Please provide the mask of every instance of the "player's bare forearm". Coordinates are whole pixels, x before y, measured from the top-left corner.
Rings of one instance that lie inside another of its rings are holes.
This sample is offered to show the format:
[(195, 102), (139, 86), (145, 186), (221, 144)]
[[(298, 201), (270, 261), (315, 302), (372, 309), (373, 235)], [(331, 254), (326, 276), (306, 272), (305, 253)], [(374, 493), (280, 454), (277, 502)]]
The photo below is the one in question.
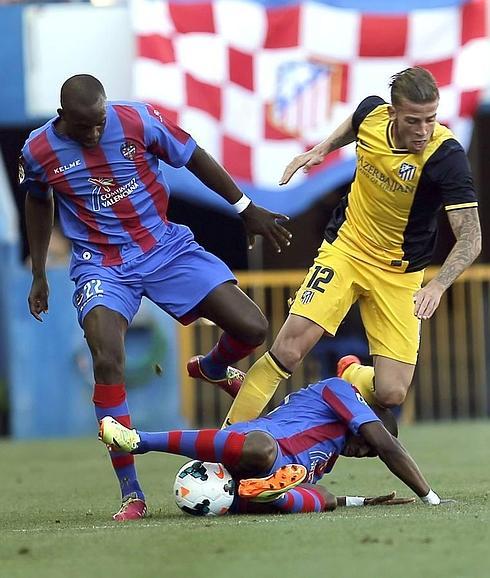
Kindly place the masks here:
[(450, 224), (456, 238), (456, 242), (441, 268), (437, 276), (428, 283), (414, 295), (414, 314), (420, 319), (428, 319), (434, 314), (446, 289), (456, 280), (458, 276), (470, 266), (481, 251), (481, 231), (477, 208), (467, 208), (448, 212), (448, 216)]
[(409, 487), (420, 497), (425, 496), (429, 492), (430, 488), (415, 462), (402, 445), (398, 441), (394, 439), (394, 443), (392, 447), (379, 454), (380, 459), (383, 461), (390, 471)]
[(50, 237), (53, 225), (54, 215), (54, 202), (52, 197), (45, 199), (37, 199), (27, 194), (25, 204), (25, 211), (26, 227), (31, 257), (33, 280), (30, 292), (28, 298), (29, 309), (32, 316), (38, 321), (42, 321), (41, 313), (48, 313), (48, 308), (49, 288), (46, 276), (45, 268)]
[(355, 141), (356, 137), (352, 124), (352, 114), (338, 127), (334, 131), (331, 135), (308, 151), (297, 156), (287, 165), (279, 182), (280, 185), (287, 184), (293, 175), (301, 168), (306, 174), (313, 166), (321, 164), (328, 154), (342, 147)]
[(399, 441), (390, 434), (380, 422), (370, 422), (360, 426), (360, 433), (377, 453), (379, 457), (385, 464), (392, 473), (396, 476), (415, 492), (419, 496), (425, 496), (429, 492), (430, 488), (415, 462), (408, 453)]
[(243, 194), (223, 167), (209, 154), (201, 147), (197, 146), (186, 166), (202, 183), (221, 196), (231, 204), (235, 203), (241, 198)]
[[(285, 215), (268, 211), (269, 210), (256, 206), (252, 201), (239, 213), (244, 223), (249, 242), (249, 247), (253, 247), (255, 235), (260, 235), (267, 239), (278, 252), (290, 244), (291, 234), (277, 221), (284, 221), (289, 218)], [(197, 147), (186, 166), (199, 180), (230, 203), (234, 204), (242, 198), (243, 194), (225, 170), (218, 162), (202, 148)]]
[(25, 202), (25, 215), (26, 229), (32, 265), (32, 272), (34, 277), (45, 275), (45, 267), (49, 243), (54, 221), (54, 202), (52, 197), (45, 199), (38, 199), (27, 194)]
[(463, 272), (472, 264), (479, 254), (481, 250), (481, 229), (477, 208), (469, 208), (448, 212), (448, 218), (453, 232), (456, 238), (456, 242), (441, 268), (435, 279), (438, 282), (446, 289), (454, 282), (459, 275)]
[(329, 137), (314, 147), (325, 156), (334, 151), (355, 141), (356, 137), (352, 125), (352, 114), (340, 125), (339, 125)]

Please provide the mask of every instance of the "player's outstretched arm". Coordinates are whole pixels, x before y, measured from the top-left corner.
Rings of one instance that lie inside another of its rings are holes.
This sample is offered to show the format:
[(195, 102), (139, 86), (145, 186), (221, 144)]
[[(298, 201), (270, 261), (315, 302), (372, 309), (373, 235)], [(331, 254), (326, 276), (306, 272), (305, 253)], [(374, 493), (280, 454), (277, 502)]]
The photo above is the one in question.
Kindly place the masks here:
[(28, 297), (29, 311), (38, 321), (42, 321), (41, 314), (48, 311), (48, 306), (49, 288), (45, 270), (48, 248), (54, 221), (54, 202), (52, 196), (47, 199), (39, 199), (26, 194), (25, 209), (26, 229), (30, 252), (33, 279), (31, 289)]
[(413, 459), (397, 439), (390, 434), (380, 422), (369, 422), (360, 426), (359, 432), (374, 450), (390, 470), (394, 474), (416, 493), (423, 501), (432, 505), (438, 505), (441, 501), (439, 497), (430, 487)]
[(255, 235), (260, 235), (267, 239), (278, 252), (290, 244), (291, 233), (278, 222), (288, 220), (287, 216), (269, 211), (256, 205), (242, 193), (228, 173), (216, 160), (203, 149), (197, 146), (186, 166), (202, 183), (222, 197), (235, 207), (243, 221), (248, 235), (249, 249), (254, 245)]
[(321, 164), (328, 154), (342, 147), (355, 141), (356, 137), (352, 125), (352, 114), (328, 137), (308, 151), (297, 156), (287, 165), (279, 182), (280, 186), (288, 183), (292, 176), (301, 168), (306, 174), (313, 166)]

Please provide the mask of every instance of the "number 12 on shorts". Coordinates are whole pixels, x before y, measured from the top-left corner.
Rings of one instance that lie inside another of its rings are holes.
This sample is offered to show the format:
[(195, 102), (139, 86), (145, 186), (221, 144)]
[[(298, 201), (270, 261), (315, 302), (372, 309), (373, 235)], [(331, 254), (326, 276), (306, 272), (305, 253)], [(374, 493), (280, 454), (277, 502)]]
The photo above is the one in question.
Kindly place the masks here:
[(324, 293), (326, 289), (322, 286), (329, 283), (332, 279), (334, 275), (334, 271), (329, 267), (324, 267), (320, 265), (316, 265), (306, 286), (309, 289), (315, 290)]

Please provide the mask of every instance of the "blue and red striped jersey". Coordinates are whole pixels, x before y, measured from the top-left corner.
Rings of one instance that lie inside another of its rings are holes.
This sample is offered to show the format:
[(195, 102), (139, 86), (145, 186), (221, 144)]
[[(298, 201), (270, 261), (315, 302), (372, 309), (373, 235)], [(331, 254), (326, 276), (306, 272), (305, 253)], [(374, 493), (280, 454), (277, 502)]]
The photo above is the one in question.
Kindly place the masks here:
[[(380, 421), (354, 386), (339, 378), (330, 378), (311, 385), (287, 396), (277, 408), (265, 416), (246, 423), (246, 431), (259, 430), (263, 429), (268, 432), (276, 439), (283, 455), (288, 458), (289, 463), (303, 464), (309, 472), (307, 481), (314, 484), (326, 473), (330, 472), (343, 449), (349, 432), (357, 434), (360, 426), (367, 422)], [(242, 432), (241, 423), (230, 427)]]
[(95, 148), (86, 148), (56, 131), (57, 116), (31, 133), (22, 150), (19, 171), (19, 180), (22, 188), (32, 196), (46, 198), (54, 191), (58, 201), (61, 226), (66, 237), (72, 241), (74, 259), (88, 261), (105, 266), (117, 265), (126, 262), (151, 249), (162, 236), (167, 226), (168, 187), (159, 164), (159, 159), (174, 167), (186, 166), (197, 145), (189, 134), (163, 117), (150, 105), (134, 102), (114, 101), (107, 103), (107, 118), (101, 140)]

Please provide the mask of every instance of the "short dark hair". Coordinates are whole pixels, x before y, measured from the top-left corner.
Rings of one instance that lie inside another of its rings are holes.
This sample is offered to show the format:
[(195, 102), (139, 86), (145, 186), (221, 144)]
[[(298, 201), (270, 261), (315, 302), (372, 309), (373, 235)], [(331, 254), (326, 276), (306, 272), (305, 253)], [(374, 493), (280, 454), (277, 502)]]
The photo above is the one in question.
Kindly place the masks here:
[(67, 79), (62, 85), (60, 97), (62, 108), (77, 106), (91, 106), (97, 102), (100, 98), (106, 98), (104, 87), (101, 82), (96, 78), (91, 75), (85, 74), (78, 74)]
[(436, 81), (432, 74), (424, 68), (420, 67), (412, 67), (404, 70), (392, 76), (389, 85), (391, 89), (391, 101), (394, 106), (401, 105), (403, 99), (419, 104), (431, 103), (439, 99), (439, 92)]

